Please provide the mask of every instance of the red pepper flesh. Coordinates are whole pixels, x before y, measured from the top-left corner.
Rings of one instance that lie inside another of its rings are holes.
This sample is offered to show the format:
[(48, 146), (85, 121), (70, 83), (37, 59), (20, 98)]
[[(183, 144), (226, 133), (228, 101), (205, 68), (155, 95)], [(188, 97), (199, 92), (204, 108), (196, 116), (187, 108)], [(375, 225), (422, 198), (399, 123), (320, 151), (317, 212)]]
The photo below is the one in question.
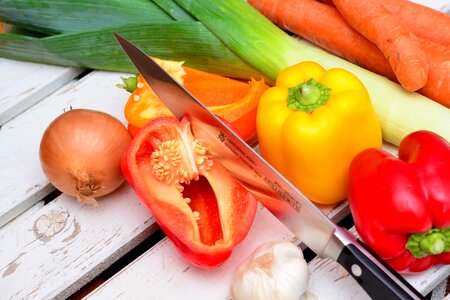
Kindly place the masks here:
[(171, 240), (185, 259), (200, 267), (210, 268), (219, 266), (230, 256), (233, 248), (243, 240), (249, 231), (255, 215), (257, 206), (257, 199), (248, 191), (217, 161), (210, 155), (207, 148), (200, 144), (193, 136), (187, 118), (180, 121), (173, 117), (159, 117), (149, 122), (135, 137), (124, 155), (122, 166), (123, 172), (127, 180), (133, 187), (137, 195), (150, 211), (164, 232)]
[(422, 271), (435, 264), (450, 264), (450, 144), (439, 135), (426, 131), (418, 131), (410, 134), (404, 138), (399, 147), (398, 159), (385, 151), (377, 149), (367, 149), (358, 154), (351, 163), (350, 174), (349, 204), (357, 231), (365, 243), (396, 270), (416, 272)]

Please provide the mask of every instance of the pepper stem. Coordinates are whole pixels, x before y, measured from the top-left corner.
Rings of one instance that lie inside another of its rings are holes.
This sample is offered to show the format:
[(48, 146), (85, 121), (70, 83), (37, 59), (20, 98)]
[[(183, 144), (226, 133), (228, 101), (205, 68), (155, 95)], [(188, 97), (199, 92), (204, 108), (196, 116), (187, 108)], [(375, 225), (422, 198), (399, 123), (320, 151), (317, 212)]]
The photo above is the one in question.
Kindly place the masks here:
[(288, 102), (287, 106), (292, 109), (305, 111), (306, 112), (310, 112), (314, 110), (321, 105), (325, 103), (328, 99), (331, 93), (331, 89), (323, 85), (313, 78), (311, 78), (303, 83), (288, 89)]
[(450, 227), (445, 228), (435, 228), (428, 231), (424, 233), (418, 233), (410, 235), (407, 242), (405, 246), (411, 253), (414, 257), (418, 258), (422, 258), (431, 255), (437, 255), (446, 252), (450, 252)]
[(125, 89), (127, 91), (131, 93), (133, 93), (137, 87), (138, 80), (137, 75), (134, 76), (126, 78), (121, 76), (122, 84), (117, 84), (116, 87)]

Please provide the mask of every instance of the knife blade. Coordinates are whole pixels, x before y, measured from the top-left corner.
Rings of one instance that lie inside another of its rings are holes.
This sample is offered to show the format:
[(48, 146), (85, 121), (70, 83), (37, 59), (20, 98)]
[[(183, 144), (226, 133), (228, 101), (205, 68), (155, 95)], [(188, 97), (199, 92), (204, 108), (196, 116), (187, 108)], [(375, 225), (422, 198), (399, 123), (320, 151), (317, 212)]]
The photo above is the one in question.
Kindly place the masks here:
[(205, 106), (175, 80), (148, 55), (126, 39), (114, 33), (117, 40), (131, 61), (155, 93), (174, 114), (178, 118), (188, 117), (191, 123), (193, 134), (203, 145), (207, 146), (212, 155), (222, 164), (248, 189), (253, 192), (261, 203), (305, 244), (320, 257), (333, 259), (342, 265), (370, 296), (377, 299), (382, 297), (386, 299), (424, 299), (422, 295), (396, 272), (388, 266), (361, 242), (357, 240), (345, 229), (336, 225), (313, 203), (308, 199), (243, 140), (226, 124), (217, 117)]

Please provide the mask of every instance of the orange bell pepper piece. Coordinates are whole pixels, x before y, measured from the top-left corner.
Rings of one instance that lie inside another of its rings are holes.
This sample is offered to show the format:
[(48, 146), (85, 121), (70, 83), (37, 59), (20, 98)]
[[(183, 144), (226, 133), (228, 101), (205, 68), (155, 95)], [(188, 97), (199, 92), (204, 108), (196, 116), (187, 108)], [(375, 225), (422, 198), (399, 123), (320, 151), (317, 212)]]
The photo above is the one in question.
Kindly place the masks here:
[[(215, 114), (229, 122), (232, 126), (244, 140), (250, 139), (254, 134), (256, 130), (256, 113), (259, 99), (262, 94), (268, 87), (263, 80), (258, 81), (253, 79), (247, 82), (232, 79), (190, 68), (182, 67), (185, 72), (183, 77), (179, 79), (186, 89), (210, 109)], [(125, 107), (124, 113), (129, 125), (129, 131), (132, 136), (135, 136), (137, 131), (150, 121), (158, 117), (165, 116), (172, 116), (172, 114), (159, 98), (155, 95), (142, 76), (138, 75), (136, 88), (131, 94)]]

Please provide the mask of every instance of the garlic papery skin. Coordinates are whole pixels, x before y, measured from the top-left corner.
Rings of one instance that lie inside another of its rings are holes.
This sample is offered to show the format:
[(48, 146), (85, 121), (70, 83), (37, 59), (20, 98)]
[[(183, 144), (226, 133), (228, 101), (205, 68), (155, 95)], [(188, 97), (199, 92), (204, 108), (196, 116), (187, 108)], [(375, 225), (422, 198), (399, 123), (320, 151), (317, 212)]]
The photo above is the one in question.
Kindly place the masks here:
[(245, 260), (236, 268), (232, 281), (231, 288), (231, 295), (234, 300), (296, 300), (301, 299), (302, 295), (306, 292), (309, 278), (309, 272), (308, 267), (301, 250), (295, 244), (285, 241), (269, 242), (261, 245)]

